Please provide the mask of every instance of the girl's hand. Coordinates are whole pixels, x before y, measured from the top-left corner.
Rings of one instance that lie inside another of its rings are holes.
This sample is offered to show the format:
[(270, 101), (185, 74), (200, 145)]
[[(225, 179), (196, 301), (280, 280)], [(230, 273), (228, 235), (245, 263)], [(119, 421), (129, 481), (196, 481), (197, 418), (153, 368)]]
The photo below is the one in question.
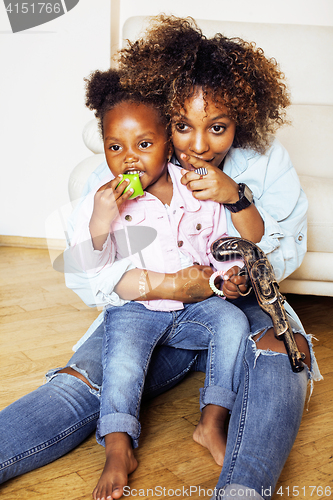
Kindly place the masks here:
[(227, 271), (223, 276), (223, 286), (222, 290), (226, 298), (231, 299), (237, 299), (240, 295), (239, 291), (237, 285), (242, 293), (246, 293), (247, 289), (248, 289), (247, 284), (247, 280), (246, 276), (239, 276), (238, 274), (240, 270), (239, 266), (234, 266)]
[(98, 250), (101, 250), (110, 230), (110, 226), (113, 221), (119, 214), (119, 209), (124, 202), (128, 200), (133, 193), (133, 189), (129, 189), (126, 193), (122, 193), (130, 181), (126, 179), (118, 186), (122, 178), (121, 174), (114, 179), (99, 188), (94, 197), (94, 207), (89, 226), (94, 248)]
[(182, 169), (181, 173), (183, 174), (181, 181), (183, 185), (186, 185), (188, 189), (192, 191), (195, 198), (201, 200), (211, 200), (221, 204), (226, 203), (236, 203), (239, 198), (239, 187), (237, 183), (218, 168), (211, 165), (211, 164), (192, 156), (181, 154), (182, 160), (191, 163), (194, 169), (200, 168), (207, 168), (208, 174), (202, 177), (193, 170), (187, 171), (189, 170)]

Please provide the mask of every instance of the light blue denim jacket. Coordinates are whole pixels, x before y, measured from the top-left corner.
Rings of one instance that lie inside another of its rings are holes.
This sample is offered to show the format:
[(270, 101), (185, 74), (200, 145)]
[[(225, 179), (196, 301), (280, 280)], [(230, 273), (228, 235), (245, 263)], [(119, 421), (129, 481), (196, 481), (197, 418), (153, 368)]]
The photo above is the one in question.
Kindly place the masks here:
[[(284, 279), (299, 267), (306, 252), (307, 221), (306, 217), (308, 204), (305, 194), (301, 188), (299, 179), (288, 154), (284, 147), (275, 139), (265, 154), (259, 154), (252, 150), (237, 148), (231, 148), (225, 160), (223, 171), (238, 183), (242, 182), (248, 185), (254, 194), (254, 202), (262, 217), (265, 227), (264, 236), (258, 245), (267, 255), (273, 267), (278, 281)], [(111, 267), (98, 274), (92, 274), (80, 272), (65, 273), (66, 285), (77, 293), (86, 304), (91, 307), (111, 305), (117, 306), (126, 303), (113, 290), (116, 285), (126, 271), (133, 268), (132, 264), (127, 258), (114, 263)], [(108, 171), (108, 165), (104, 161), (90, 176), (85, 186), (82, 195), (82, 199), (101, 181)], [(80, 205), (80, 202), (68, 220), (68, 235), (70, 241)], [(240, 236), (232, 223), (230, 212), (227, 210), (227, 231), (230, 236)], [(103, 319), (101, 314), (77, 346), (89, 336)]]

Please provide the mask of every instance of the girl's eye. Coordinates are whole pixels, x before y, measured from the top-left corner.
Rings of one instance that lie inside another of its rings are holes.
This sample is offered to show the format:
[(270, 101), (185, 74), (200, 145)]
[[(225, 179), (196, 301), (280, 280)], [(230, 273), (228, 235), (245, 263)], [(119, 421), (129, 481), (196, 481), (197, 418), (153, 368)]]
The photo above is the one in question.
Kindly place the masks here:
[(122, 147), (116, 144), (114, 145), (112, 145), (108, 148), (111, 150), (116, 152), (120, 150), (121, 148)]
[(152, 143), (147, 141), (142, 141), (144, 142), (140, 143), (140, 148), (143, 149), (147, 149), (150, 145), (151, 147)]
[(212, 131), (215, 133), (219, 133), (224, 132), (224, 131), (226, 127), (222, 125), (213, 125), (212, 127)]

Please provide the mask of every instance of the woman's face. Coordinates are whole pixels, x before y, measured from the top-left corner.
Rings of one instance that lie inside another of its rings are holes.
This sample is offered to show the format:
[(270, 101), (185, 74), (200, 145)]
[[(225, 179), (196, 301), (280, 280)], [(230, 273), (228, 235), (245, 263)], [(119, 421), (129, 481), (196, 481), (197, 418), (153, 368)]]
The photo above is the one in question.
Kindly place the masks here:
[(209, 163), (215, 167), (219, 167), (224, 159), (233, 143), (236, 127), (235, 122), (228, 117), (228, 111), (226, 107), (222, 105), (217, 107), (209, 95), (204, 96), (202, 89), (198, 88), (191, 98), (185, 101), (182, 111), (172, 117), (172, 137), (175, 153), (183, 168), (189, 170), (193, 170), (191, 163), (183, 160), (180, 155), (184, 153), (187, 155), (194, 156)]

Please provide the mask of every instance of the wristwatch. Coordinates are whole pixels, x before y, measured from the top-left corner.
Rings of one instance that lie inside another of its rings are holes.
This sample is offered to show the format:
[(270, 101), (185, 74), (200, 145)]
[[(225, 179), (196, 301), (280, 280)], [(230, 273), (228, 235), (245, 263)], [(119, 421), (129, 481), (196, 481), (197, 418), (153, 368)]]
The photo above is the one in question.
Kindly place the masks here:
[(253, 202), (253, 194), (249, 187), (245, 184), (243, 183), (239, 183), (239, 199), (236, 203), (230, 204), (224, 204), (224, 207), (228, 209), (230, 211), (234, 213), (236, 213), (250, 206)]

